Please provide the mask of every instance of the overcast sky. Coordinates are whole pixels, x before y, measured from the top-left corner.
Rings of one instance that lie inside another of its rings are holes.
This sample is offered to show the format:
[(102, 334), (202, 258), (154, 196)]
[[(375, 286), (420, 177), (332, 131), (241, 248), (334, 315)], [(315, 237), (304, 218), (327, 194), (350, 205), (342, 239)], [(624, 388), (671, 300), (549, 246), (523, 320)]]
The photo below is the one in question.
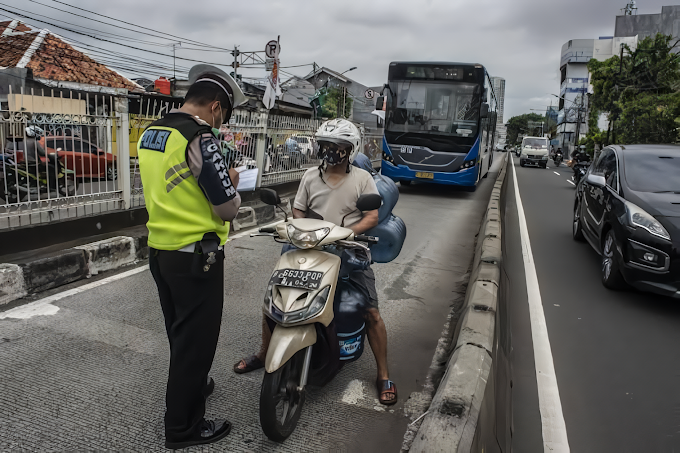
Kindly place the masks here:
[[(570, 39), (594, 38), (613, 35), (616, 17), (628, 0), (411, 0), (313, 0), (260, 1), (172, 0), (155, 1), (133, 0), (66, 0), (65, 3), (186, 39), (228, 48), (237, 45), (244, 51), (263, 51), (266, 42), (281, 35), (281, 66), (310, 65), (285, 70), (298, 75), (308, 74), (312, 61), (340, 72), (355, 66), (359, 68), (346, 75), (368, 86), (381, 85), (385, 82), (389, 62), (400, 60), (426, 60), (476, 62), (485, 65), (491, 74), (506, 78), (505, 120), (533, 109), (545, 110), (551, 99), (550, 94), (559, 91), (559, 63), (561, 46)], [(120, 71), (130, 77), (137, 75), (171, 75), (172, 57), (145, 53), (76, 34), (55, 26), (75, 28), (57, 20), (96, 30), (80, 30), (106, 39), (119, 40), (114, 36), (100, 34), (107, 32), (149, 42), (170, 42), (93, 22), (87, 18), (110, 21), (48, 0), (10, 0), (0, 0), (0, 8), (17, 11), (18, 7), (35, 18), (25, 21), (67, 37), (113, 51), (164, 62), (165, 70)], [(233, 57), (224, 52), (200, 52), (178, 48), (176, 56), (219, 63), (230, 62)], [(660, 13), (662, 5), (673, 4), (662, 0), (640, 0), (638, 4), (640, 14)], [(172, 56), (171, 47), (152, 46), (133, 41), (124, 43)], [(263, 77), (265, 69), (241, 69), (244, 76)], [(194, 63), (177, 60), (177, 66), (188, 67)], [(55, 9), (55, 7), (88, 17), (78, 17)], [(6, 11), (0, 11), (3, 21), (13, 15)], [(35, 19), (54, 22), (48, 26)]]

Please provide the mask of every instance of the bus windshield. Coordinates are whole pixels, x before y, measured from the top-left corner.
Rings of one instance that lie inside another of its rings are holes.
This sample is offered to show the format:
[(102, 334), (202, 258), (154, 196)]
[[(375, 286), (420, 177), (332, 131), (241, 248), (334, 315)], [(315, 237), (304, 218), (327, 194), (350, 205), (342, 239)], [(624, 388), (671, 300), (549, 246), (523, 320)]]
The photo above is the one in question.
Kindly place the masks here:
[(391, 84), (392, 88), (396, 87), (389, 111), (386, 127), (387, 131), (405, 133), (410, 132), (461, 137), (471, 137), (476, 136), (478, 129), (479, 112), (481, 101), (481, 90), (479, 84), (444, 81), (440, 82), (434, 81), (423, 82), (412, 81), (397, 81)]

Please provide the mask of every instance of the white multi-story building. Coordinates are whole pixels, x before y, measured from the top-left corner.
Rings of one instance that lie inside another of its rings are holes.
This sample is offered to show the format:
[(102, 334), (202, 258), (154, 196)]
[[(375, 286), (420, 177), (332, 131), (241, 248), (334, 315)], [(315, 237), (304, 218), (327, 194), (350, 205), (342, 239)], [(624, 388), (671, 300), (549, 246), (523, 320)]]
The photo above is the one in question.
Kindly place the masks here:
[(496, 135), (497, 136), (496, 143), (503, 146), (506, 144), (506, 127), (503, 122), (504, 116), (504, 108), (505, 86), (506, 80), (501, 77), (491, 77), (493, 89), (497, 100), (497, 112)]
[(557, 146), (569, 155), (578, 141), (586, 135), (587, 129), (587, 99), (586, 94), (588, 90), (589, 74), (587, 67), (588, 61), (593, 57), (594, 39), (576, 39), (569, 41), (562, 46), (560, 65), (560, 87), (558, 103), (557, 136)]

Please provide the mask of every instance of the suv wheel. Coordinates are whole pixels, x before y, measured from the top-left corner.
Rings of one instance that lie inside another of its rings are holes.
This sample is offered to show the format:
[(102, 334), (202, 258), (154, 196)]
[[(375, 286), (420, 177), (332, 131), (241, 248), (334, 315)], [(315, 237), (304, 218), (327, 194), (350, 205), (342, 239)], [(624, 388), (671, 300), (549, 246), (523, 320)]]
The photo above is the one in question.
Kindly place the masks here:
[(617, 246), (615, 237), (613, 231), (609, 230), (605, 238), (602, 253), (602, 265), (601, 269), (602, 275), (602, 282), (605, 287), (614, 290), (620, 290), (625, 288), (626, 284), (620, 271), (619, 265), (616, 256), (616, 252)]
[(573, 235), (573, 239), (577, 241), (583, 241), (584, 239), (580, 218), (580, 214), (581, 202), (577, 201), (574, 208), (573, 219), (573, 226), (572, 231)]

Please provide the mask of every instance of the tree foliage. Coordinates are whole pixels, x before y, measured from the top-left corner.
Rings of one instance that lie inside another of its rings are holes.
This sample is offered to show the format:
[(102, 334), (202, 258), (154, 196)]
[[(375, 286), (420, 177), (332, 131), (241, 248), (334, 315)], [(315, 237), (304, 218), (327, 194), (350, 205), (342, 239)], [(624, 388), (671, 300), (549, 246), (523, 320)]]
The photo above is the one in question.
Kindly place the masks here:
[(526, 114), (515, 116), (509, 119), (507, 123), (507, 137), (506, 142), (510, 145), (517, 145), (522, 140), (518, 140), (518, 136), (521, 134), (526, 135), (537, 135), (541, 132), (541, 127), (529, 129), (528, 123), (529, 121), (538, 122), (545, 122), (545, 116), (535, 113)]
[[(345, 102), (344, 117), (342, 114), (342, 99), (343, 93), (341, 89), (336, 87), (327, 88), (327, 92), (325, 97), (325, 101), (322, 106), (322, 116), (325, 118), (339, 118), (337, 117), (347, 118), (351, 117), (353, 101), (347, 92), (345, 96)], [(338, 107), (340, 107), (340, 111), (338, 114)]]
[[(648, 37), (639, 42), (637, 48), (633, 51), (624, 44), (624, 57), (615, 56), (605, 61), (590, 60), (588, 64), (593, 90), (590, 101), (591, 108), (588, 135), (585, 143), (589, 148), (597, 144), (606, 146), (611, 143), (672, 143), (678, 140), (680, 109), (680, 56), (672, 52), (678, 43), (672, 36), (659, 34), (653, 37)], [(600, 113), (605, 113), (610, 124), (608, 131), (600, 131), (597, 126), (597, 119)]]

